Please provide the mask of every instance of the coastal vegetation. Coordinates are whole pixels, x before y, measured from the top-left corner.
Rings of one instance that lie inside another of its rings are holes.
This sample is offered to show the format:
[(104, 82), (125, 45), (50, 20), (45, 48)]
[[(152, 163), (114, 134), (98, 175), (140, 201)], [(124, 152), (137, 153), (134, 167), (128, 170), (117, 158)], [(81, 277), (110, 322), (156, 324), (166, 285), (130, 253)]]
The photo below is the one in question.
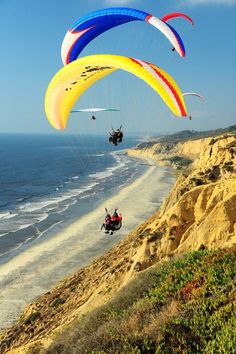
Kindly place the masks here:
[[(222, 128), (213, 130), (203, 131), (187, 130), (183, 130), (173, 134), (171, 134), (155, 137), (150, 138), (149, 141), (141, 142), (143, 143), (138, 144), (137, 148), (142, 149), (149, 148), (157, 143), (168, 144), (166, 143), (172, 144), (176, 144), (180, 142), (182, 143), (186, 141), (193, 140), (204, 139), (212, 137), (212, 144), (217, 140), (219, 136), (231, 134), (235, 134), (236, 132), (236, 125), (234, 125), (226, 128)], [(170, 148), (172, 147), (171, 145)]]
[(170, 262), (155, 266), (143, 273), (117, 294), (115, 298), (106, 305), (86, 316), (81, 320), (74, 323), (65, 331), (59, 334), (54, 343), (45, 353), (49, 354), (62, 353), (164, 353), (168, 354), (175, 353), (236, 353), (236, 335), (235, 331), (236, 319), (236, 246), (230, 249), (214, 251), (202, 250), (188, 253), (184, 256), (180, 256)]
[[(167, 159), (165, 160), (168, 161), (172, 164), (176, 164), (175, 165), (177, 169), (181, 169), (185, 168), (193, 162), (191, 159), (189, 159), (179, 156), (174, 156)], [(164, 162), (164, 159), (163, 160)]]

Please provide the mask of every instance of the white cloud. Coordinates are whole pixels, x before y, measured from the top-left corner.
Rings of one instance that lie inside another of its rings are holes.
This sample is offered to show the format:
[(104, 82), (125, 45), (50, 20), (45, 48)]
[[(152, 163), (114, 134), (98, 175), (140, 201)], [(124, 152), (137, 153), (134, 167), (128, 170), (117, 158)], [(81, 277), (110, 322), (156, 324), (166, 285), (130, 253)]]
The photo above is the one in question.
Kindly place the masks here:
[(134, 0), (104, 0), (104, 4), (107, 6), (114, 6), (129, 5), (134, 3)]
[(181, 3), (181, 5), (192, 5), (190, 6), (197, 5), (195, 6), (200, 5), (236, 5), (236, 0), (182, 0)]

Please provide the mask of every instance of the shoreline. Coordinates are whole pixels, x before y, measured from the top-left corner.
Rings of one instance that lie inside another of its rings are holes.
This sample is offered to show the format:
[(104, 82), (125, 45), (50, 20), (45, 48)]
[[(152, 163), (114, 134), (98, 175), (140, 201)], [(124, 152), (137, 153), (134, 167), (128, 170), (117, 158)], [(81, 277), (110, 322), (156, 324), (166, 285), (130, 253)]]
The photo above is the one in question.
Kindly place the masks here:
[[(80, 268), (89, 264), (96, 258), (104, 254), (121, 240), (131, 231), (143, 222), (157, 210), (175, 182), (175, 177), (172, 172), (171, 168), (164, 168), (155, 164), (148, 169), (143, 175), (139, 177), (131, 184), (122, 189), (114, 196), (101, 203), (98, 207), (80, 218), (59, 232), (53, 237), (29, 248), (5, 264), (0, 266), (1, 305), (0, 303), (1, 318), (0, 327), (2, 328), (12, 324), (17, 317), (22, 311), (24, 307), (40, 295), (48, 291), (64, 278), (68, 276)], [(124, 218), (124, 223), (123, 228), (112, 236), (107, 235), (99, 230), (101, 224), (104, 217), (104, 208), (107, 207), (111, 210), (118, 206)], [(127, 219), (125, 215), (129, 215)]]
[[(97, 206), (115, 194), (127, 185), (132, 183), (146, 172), (147, 168), (143, 169), (138, 158), (130, 158), (120, 150), (119, 155), (126, 156), (121, 158), (115, 153), (111, 153), (114, 156), (115, 162), (101, 172), (94, 172), (94, 174), (88, 174), (84, 181), (82, 176), (79, 184), (76, 188), (70, 185), (68, 181), (64, 182), (64, 187), (68, 184), (68, 189), (64, 188), (58, 195), (57, 192), (49, 194), (41, 200), (34, 200), (28, 201), (14, 210), (7, 213), (19, 218), (15, 221), (13, 217), (13, 223), (19, 221), (20, 213), (22, 209), (21, 218), (27, 220), (26, 224), (21, 227), (13, 226), (14, 230), (8, 231), (0, 235), (0, 265), (5, 264), (29, 248), (55, 235), (91, 211), (93, 207)], [(113, 175), (113, 171), (122, 168), (129, 171), (127, 178), (121, 177), (117, 186), (113, 179), (117, 177), (117, 173)], [(69, 178), (71, 184), (71, 180), (77, 180), (78, 176)], [(10, 228), (12, 219), (10, 216)], [(100, 185), (100, 179), (103, 181)], [(137, 161), (140, 166), (136, 165)], [(29, 215), (32, 210), (31, 216)]]

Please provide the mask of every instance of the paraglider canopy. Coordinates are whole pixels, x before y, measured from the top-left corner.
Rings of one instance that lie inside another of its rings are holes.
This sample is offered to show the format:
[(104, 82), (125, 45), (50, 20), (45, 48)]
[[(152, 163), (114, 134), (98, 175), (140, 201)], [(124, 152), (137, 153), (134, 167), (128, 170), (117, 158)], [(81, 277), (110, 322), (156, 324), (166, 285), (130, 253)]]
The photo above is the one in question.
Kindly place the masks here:
[(136, 9), (122, 7), (120, 8), (107, 8), (96, 11), (82, 17), (69, 29), (64, 38), (61, 49), (61, 55), (64, 66), (77, 59), (82, 51), (90, 42), (101, 34), (113, 28), (132, 21), (142, 21), (148, 23), (159, 30), (170, 41), (172, 45), (181, 57), (185, 57), (185, 50), (183, 42), (179, 35), (173, 27), (172, 27), (164, 21), (146, 12)]
[(82, 109), (72, 110), (71, 113), (92, 113), (91, 120), (96, 120), (96, 118), (94, 114), (96, 112), (115, 112), (120, 111), (119, 109), (111, 108), (85, 108), (87, 109)]
[(185, 92), (187, 93), (183, 93), (184, 98), (186, 96), (194, 96), (199, 98), (203, 100), (205, 99), (203, 96), (197, 93), (193, 92)]
[(71, 111), (71, 113), (86, 112), (86, 113), (103, 112), (115, 112), (120, 111), (119, 109), (111, 108), (87, 108), (85, 109), (79, 109), (75, 110), (77, 109)]
[(119, 69), (122, 69), (135, 75), (146, 82), (149, 85), (158, 93), (166, 104), (175, 115), (181, 117), (186, 117), (187, 113), (182, 93), (174, 79), (166, 72), (153, 64), (140, 60), (123, 56), (99, 54), (81, 58), (73, 62), (59, 70), (50, 83), (47, 90), (45, 98), (45, 109), (46, 115), (51, 125), (55, 128), (61, 130), (65, 128), (71, 111), (75, 103), (84, 92), (97, 81)]
[[(203, 100), (205, 99), (203, 96), (197, 93), (193, 92), (185, 92), (187, 93), (183, 93), (183, 95), (184, 97), (189, 96), (197, 97)], [(192, 120), (192, 116), (189, 116), (189, 120)]]
[(162, 20), (162, 21), (166, 22), (174, 18), (182, 17), (183, 18), (187, 20), (193, 25), (194, 25), (194, 23), (192, 19), (187, 15), (182, 13), (176, 12), (174, 13), (168, 14), (163, 17)]

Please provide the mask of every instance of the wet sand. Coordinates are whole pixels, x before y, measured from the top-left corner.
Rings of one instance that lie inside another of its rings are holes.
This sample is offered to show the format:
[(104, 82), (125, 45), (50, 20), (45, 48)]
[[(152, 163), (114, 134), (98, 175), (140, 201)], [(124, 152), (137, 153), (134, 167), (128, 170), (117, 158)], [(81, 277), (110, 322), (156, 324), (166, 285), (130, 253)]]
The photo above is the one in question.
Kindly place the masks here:
[[(25, 306), (30, 303), (41, 294), (48, 291), (61, 280), (78, 269), (89, 264), (97, 257), (102, 255), (114, 245), (122, 239), (131, 231), (150, 216), (158, 209), (172, 187), (175, 180), (173, 173), (170, 168), (165, 168), (154, 165), (150, 167), (145, 173), (131, 184), (123, 189), (115, 196), (107, 200), (94, 210), (80, 218), (80, 219), (48, 239), (26, 250), (8, 262), (0, 266), (0, 326), (1, 328), (9, 325), (15, 321)], [(117, 206), (123, 217), (123, 225), (122, 229), (113, 235), (104, 234), (100, 229), (104, 216), (104, 209), (106, 206), (111, 213)]]

